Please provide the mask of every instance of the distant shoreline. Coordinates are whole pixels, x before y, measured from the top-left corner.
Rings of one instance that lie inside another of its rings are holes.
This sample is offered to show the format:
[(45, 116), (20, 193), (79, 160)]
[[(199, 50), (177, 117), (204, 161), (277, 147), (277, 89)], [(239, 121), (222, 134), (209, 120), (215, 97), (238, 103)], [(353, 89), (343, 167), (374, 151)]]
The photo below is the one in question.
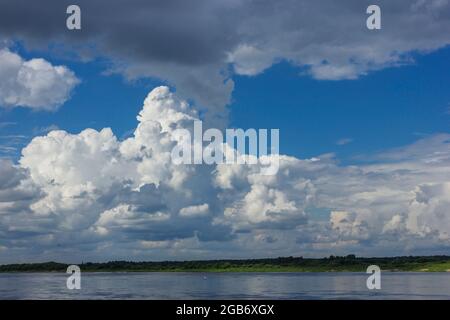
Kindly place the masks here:
[[(393, 257), (380, 257), (366, 258), (349, 255), (347, 256), (333, 256), (326, 258), (315, 259), (298, 257), (286, 257), (262, 259), (220, 260), (173, 261), (150, 262), (114, 261), (103, 263), (76, 263), (83, 272), (365, 272), (369, 265), (378, 265), (382, 271), (401, 272), (450, 272), (450, 256), (415, 256)], [(69, 263), (45, 262), (40, 263), (12, 264), (0, 265), (0, 273), (19, 272), (35, 273), (40, 272), (66, 272)]]

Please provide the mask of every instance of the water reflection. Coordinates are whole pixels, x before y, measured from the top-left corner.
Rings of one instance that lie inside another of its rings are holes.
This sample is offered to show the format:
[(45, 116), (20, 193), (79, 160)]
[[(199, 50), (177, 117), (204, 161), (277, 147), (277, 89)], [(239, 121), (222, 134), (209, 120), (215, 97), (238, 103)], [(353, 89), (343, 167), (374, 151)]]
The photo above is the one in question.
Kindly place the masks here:
[(381, 290), (367, 290), (366, 285), (367, 274), (363, 273), (178, 273), (82, 273), (81, 290), (67, 290), (66, 285), (67, 274), (62, 273), (20, 273), (0, 274), (0, 299), (450, 299), (450, 273), (386, 273), (382, 273)]

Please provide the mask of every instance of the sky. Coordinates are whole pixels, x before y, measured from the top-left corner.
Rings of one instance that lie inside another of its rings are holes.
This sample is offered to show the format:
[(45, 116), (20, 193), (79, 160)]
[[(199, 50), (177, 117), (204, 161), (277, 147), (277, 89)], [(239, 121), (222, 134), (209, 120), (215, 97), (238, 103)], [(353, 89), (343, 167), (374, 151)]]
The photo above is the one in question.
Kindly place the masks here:
[[(65, 262), (127, 260), (171, 260), (293, 256), (317, 257), (352, 254), (371, 256), (450, 254), (450, 243), (450, 0), (380, 1), (382, 29), (369, 31), (366, 26), (368, 1), (248, 1), (151, 1), (80, 1), (82, 30), (67, 30), (65, 25), (67, 2), (27, 3), (0, 0), (0, 263), (56, 260)], [(194, 119), (201, 119), (208, 128), (280, 129), (280, 168), (275, 176), (260, 176), (258, 165), (175, 165), (170, 158), (175, 127), (191, 129)]]

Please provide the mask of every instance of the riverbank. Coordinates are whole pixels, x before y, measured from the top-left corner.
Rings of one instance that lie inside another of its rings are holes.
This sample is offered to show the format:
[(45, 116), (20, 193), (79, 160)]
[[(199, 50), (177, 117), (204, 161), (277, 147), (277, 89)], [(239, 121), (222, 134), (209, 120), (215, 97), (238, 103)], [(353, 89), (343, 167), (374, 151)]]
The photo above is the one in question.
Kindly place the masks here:
[(0, 265), (0, 272), (65, 272), (70, 264), (77, 264), (83, 272), (365, 272), (369, 265), (377, 265), (384, 271), (419, 272), (450, 272), (450, 256), (390, 257), (376, 257), (368, 258), (349, 255), (344, 257), (331, 256), (327, 258), (314, 259), (299, 257), (286, 257), (263, 259), (219, 260), (176, 261), (143, 262), (121, 261), (115, 261), (100, 263), (61, 263), (53, 262)]

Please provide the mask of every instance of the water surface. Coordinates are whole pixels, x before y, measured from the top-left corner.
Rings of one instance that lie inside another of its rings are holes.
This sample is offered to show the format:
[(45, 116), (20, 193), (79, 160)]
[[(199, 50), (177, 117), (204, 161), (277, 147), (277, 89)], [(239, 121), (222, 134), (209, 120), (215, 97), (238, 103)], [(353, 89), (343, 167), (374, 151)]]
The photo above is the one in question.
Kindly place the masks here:
[(398, 273), (383, 272), (381, 276), (381, 290), (368, 290), (366, 286), (367, 274), (363, 273), (187, 273), (183, 272), (169, 273), (130, 273), (82, 273), (81, 282), (82, 290), (68, 290), (66, 286), (67, 273), (0, 273), (0, 299), (450, 299), (450, 273)]

